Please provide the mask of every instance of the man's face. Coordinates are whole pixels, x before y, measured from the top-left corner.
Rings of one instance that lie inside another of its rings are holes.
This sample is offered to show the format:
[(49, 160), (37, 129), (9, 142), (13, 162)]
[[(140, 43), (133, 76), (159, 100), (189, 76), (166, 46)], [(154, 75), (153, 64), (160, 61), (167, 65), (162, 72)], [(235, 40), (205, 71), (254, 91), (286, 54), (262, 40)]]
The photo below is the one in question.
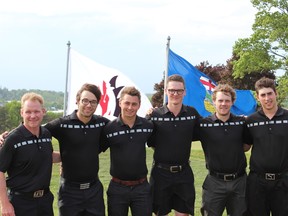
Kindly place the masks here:
[(166, 93), (168, 97), (168, 103), (171, 103), (175, 105), (178, 104), (182, 104), (183, 99), (186, 94), (185, 88), (183, 82), (171, 81), (167, 83), (166, 89)]
[(78, 110), (77, 115), (80, 115), (77, 117), (91, 118), (95, 111), (98, 105), (98, 102), (95, 95), (92, 93), (88, 91), (83, 91), (81, 95), (80, 99), (77, 103), (78, 107)]
[(230, 115), (230, 111), (232, 104), (233, 106), (232, 97), (230, 93), (218, 92), (216, 94), (216, 98), (213, 102), (215, 106), (216, 110), (216, 114), (219, 116), (228, 116)]
[(46, 111), (40, 103), (40, 102), (36, 100), (34, 101), (29, 100), (25, 101), (21, 109), (20, 113), (24, 123), (23, 123), (25, 127), (29, 130), (31, 130), (39, 127), (40, 126)]
[(265, 110), (271, 110), (277, 107), (277, 99), (276, 101), (277, 95), (272, 88), (263, 88), (258, 91), (257, 98), (261, 105), (264, 111)]
[(121, 114), (123, 118), (128, 117), (135, 117), (140, 107), (140, 102), (138, 97), (137, 96), (133, 96), (126, 94), (125, 94), (123, 98), (119, 101), (119, 105), (121, 109)]

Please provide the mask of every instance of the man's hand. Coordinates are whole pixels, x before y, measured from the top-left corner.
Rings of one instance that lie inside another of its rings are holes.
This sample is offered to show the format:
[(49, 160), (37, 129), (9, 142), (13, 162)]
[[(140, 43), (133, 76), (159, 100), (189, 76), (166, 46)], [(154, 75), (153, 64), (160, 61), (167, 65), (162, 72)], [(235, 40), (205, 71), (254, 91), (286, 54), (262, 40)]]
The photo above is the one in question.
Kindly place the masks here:
[(2, 216), (15, 216), (14, 208), (12, 204), (8, 201), (4, 201), (6, 202), (3, 202), (1, 206), (1, 210)]
[(8, 136), (8, 131), (3, 132), (0, 136), (0, 146), (1, 148), (4, 143), (5, 138)]
[(154, 109), (158, 107), (153, 108), (153, 107), (149, 109), (146, 113), (147, 116), (150, 116), (153, 112)]

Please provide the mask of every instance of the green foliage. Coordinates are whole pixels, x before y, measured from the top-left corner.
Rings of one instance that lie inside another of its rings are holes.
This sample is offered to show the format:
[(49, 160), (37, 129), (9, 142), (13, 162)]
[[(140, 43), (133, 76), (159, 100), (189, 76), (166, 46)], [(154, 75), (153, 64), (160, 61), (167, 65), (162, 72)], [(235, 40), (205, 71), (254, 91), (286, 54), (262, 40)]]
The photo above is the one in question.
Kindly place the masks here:
[(63, 112), (54, 112), (48, 111), (44, 117), (42, 123), (44, 124), (49, 122), (55, 119), (59, 118), (63, 116)]
[[(9, 130), (8, 131), (16, 127), (22, 122), (22, 118), (20, 114), (21, 103), (18, 101), (12, 101), (10, 102), (5, 104), (4, 106), (0, 107), (0, 122), (1, 122), (0, 126), (0, 130), (1, 134), (3, 131)], [(54, 112), (48, 111), (44, 117), (43, 120), (43, 124), (48, 122), (52, 120), (60, 117), (63, 116), (63, 112)]]
[(278, 100), (278, 103), (284, 107), (288, 109), (288, 74), (286, 73), (287, 74), (281, 77), (277, 80), (278, 85), (277, 88), (278, 98), (277, 96)]
[(285, 74), (281, 77), (277, 77), (278, 87), (278, 102), (283, 106), (287, 100), (288, 84), (287, 86), (288, 58), (288, 4), (287, 0), (251, 0), (252, 4), (258, 11), (255, 17), (255, 21), (252, 27), (253, 33), (249, 38), (240, 39), (236, 41), (233, 50), (233, 56), (235, 56), (232, 62), (233, 68), (233, 78), (242, 78), (248, 75), (254, 74), (271, 73), (275, 74), (276, 70), (284, 70)]
[(5, 130), (10, 130), (16, 127), (21, 123), (21, 119), (20, 110), (21, 106), (20, 102), (14, 101), (5, 104), (5, 106), (0, 107), (0, 118), (1, 122), (0, 127), (0, 132), (7, 131)]
[[(235, 43), (234, 50), (233, 50), (240, 58), (232, 63), (233, 65), (233, 74), (234, 78), (242, 78), (247, 74), (256, 73), (260, 73), (264, 71), (272, 71), (272, 72), (280, 67), (280, 63), (276, 60), (274, 56), (269, 55), (267, 49), (270, 49), (261, 42), (254, 42), (248, 39), (241, 39)], [(270, 44), (265, 44), (268, 45)]]
[(63, 110), (64, 93), (62, 92), (51, 91), (41, 90), (32, 89), (30, 90), (24, 89), (12, 90), (10, 91), (6, 88), (0, 88), (0, 103), (4, 104), (10, 101), (20, 101), (22, 95), (28, 92), (34, 92), (39, 94), (43, 96), (45, 102), (45, 106), (47, 110)]

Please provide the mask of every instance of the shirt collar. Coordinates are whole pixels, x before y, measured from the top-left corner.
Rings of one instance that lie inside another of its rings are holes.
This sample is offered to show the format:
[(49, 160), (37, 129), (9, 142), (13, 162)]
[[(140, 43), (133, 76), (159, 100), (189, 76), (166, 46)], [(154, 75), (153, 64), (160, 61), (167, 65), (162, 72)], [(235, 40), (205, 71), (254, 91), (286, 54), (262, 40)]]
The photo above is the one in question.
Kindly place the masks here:
[[(171, 112), (167, 106), (167, 102), (163, 107), (164, 114), (170, 113)], [(183, 112), (187, 112), (187, 106), (184, 106), (183, 103), (180, 111), (179, 114), (181, 114)]]
[[(142, 125), (143, 123), (141, 117), (140, 119), (138, 115), (137, 114), (133, 127), (135, 127), (137, 125)], [(121, 115), (120, 113), (116, 120), (117, 123), (122, 126), (126, 126), (126, 124), (122, 121), (121, 116)]]
[[(284, 114), (284, 109), (282, 107), (278, 106), (278, 108), (274, 116), (280, 116)], [(259, 110), (259, 112), (261, 115), (266, 116), (262, 108)]]
[[(23, 135), (27, 138), (32, 137), (30, 136), (34, 136), (37, 137), (29, 131), (23, 124), (23, 123), (19, 126), (20, 128), (20, 130)], [(39, 137), (43, 137), (42, 136), (43, 131), (41, 126), (39, 126), (40, 128)]]
[[(223, 121), (217, 118), (216, 114), (215, 112), (212, 116), (211, 114), (211, 120), (214, 122), (223, 122)], [(226, 121), (229, 122), (235, 115), (231, 113), (230, 113), (229, 119)]]

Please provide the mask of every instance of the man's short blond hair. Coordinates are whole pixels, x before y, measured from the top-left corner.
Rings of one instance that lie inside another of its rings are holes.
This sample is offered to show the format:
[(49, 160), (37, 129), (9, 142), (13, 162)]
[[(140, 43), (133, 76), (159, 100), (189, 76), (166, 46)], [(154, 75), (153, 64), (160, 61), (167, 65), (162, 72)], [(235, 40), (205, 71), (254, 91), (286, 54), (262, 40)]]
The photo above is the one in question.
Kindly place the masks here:
[(21, 101), (21, 108), (23, 108), (24, 103), (29, 100), (32, 101), (38, 101), (42, 106), (43, 108), (44, 104), (44, 100), (43, 97), (39, 94), (33, 92), (29, 92), (27, 93), (26, 93), (22, 96)]

